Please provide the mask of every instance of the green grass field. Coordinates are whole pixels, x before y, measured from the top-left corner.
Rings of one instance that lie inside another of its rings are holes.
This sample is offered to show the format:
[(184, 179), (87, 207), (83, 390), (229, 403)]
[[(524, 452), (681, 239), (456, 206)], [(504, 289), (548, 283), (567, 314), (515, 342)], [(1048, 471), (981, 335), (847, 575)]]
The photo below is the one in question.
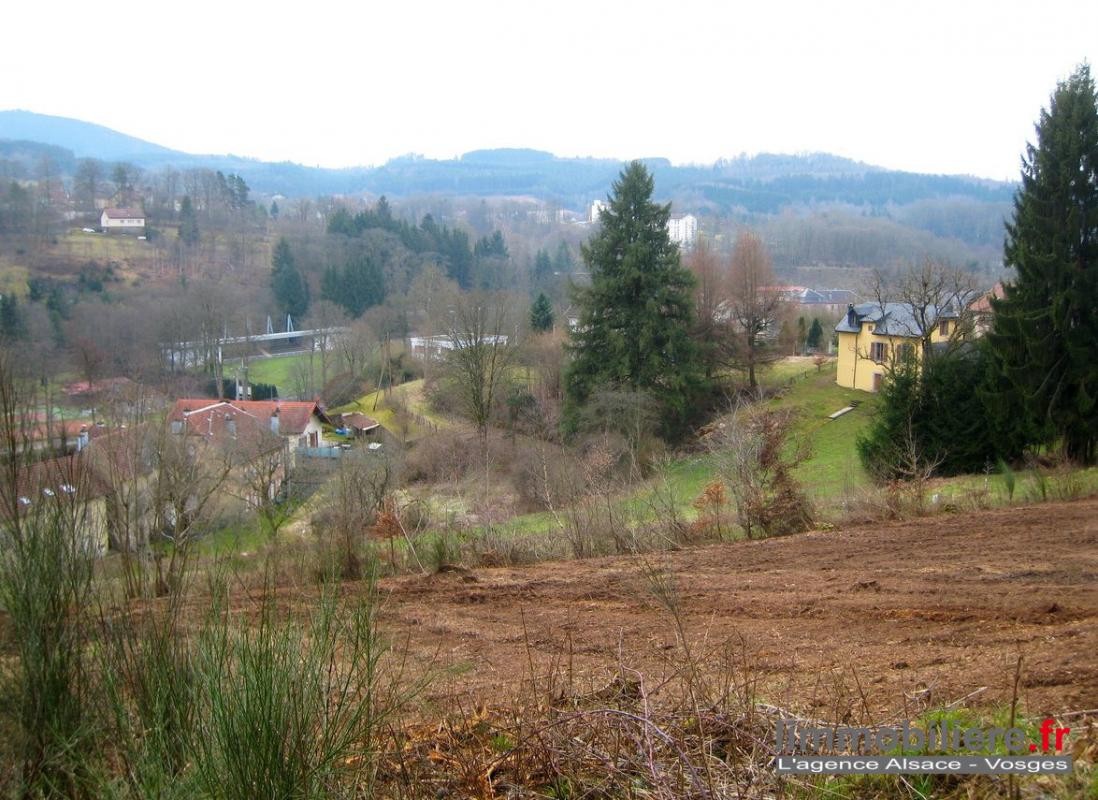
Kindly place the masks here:
[[(835, 382), (835, 368), (833, 363), (794, 382), (783, 396), (770, 401), (771, 407), (792, 409), (796, 412), (795, 435), (806, 438), (812, 454), (798, 469), (796, 474), (811, 497), (821, 498), (834, 496), (844, 489), (866, 485), (868, 478), (858, 459), (855, 445), (857, 438), (869, 425), (878, 399), (876, 395), (840, 387)], [(856, 403), (854, 410), (835, 420), (828, 419), (830, 414)]]
[(267, 358), (260, 358), (249, 361), (248, 368), (249, 381), (262, 383), (273, 384), (278, 387), (280, 396), (291, 396), (294, 380), (294, 370), (308, 359), (308, 354), (297, 354), (293, 355), (277, 356)]

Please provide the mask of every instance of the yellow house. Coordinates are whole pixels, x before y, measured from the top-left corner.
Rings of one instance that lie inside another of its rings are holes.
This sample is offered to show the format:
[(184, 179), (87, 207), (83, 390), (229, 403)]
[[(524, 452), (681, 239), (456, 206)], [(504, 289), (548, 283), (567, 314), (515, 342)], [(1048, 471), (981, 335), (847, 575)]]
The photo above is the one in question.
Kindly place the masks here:
[[(838, 343), (836, 382), (841, 386), (869, 392), (878, 392), (890, 364), (909, 356), (918, 357), (921, 352), (920, 342), (923, 338), (923, 327), (911, 305), (906, 303), (864, 303), (848, 306), (847, 313), (835, 327)], [(927, 315), (931, 344), (947, 342), (956, 337), (960, 317), (955, 310), (945, 310), (939, 314), (932, 311)]]

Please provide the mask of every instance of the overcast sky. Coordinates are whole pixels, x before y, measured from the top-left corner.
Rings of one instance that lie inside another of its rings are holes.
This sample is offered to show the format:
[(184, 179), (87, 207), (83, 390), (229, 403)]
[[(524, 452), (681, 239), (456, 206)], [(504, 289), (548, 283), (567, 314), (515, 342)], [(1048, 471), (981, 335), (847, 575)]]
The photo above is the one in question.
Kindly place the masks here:
[(825, 151), (896, 169), (1016, 179), (1021, 152), (1051, 91), (1080, 61), (1098, 62), (1098, 1), (852, 2), (697, 2), (669, 0), (660, 3), (541, 0), (421, 2), (159, 2), (93, 4), (11, 0), (1, 12), (5, 33), (0, 51), (0, 109), (20, 108), (92, 121), (160, 144), (190, 152), (223, 153), (328, 166), (377, 164), (407, 152), (443, 158), (486, 147), (533, 147), (566, 156), (666, 157), (677, 163), (705, 163), (743, 153)]

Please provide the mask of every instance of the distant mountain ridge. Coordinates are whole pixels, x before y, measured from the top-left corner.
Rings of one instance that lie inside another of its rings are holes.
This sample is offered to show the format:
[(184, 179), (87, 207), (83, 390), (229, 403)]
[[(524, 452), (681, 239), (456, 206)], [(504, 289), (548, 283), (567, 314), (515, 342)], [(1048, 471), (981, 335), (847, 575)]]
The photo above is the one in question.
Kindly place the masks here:
[[(92, 157), (107, 161), (128, 161), (148, 169), (205, 167), (240, 174), (257, 193), (295, 196), (366, 193), (396, 197), (418, 194), (446, 194), (470, 196), (529, 196), (577, 210), (606, 195), (624, 162), (612, 159), (562, 158), (540, 150), (509, 148), (470, 151), (457, 159), (439, 160), (413, 156), (397, 157), (378, 167), (327, 169), (286, 162), (274, 163), (227, 155), (199, 155), (173, 150), (92, 123), (18, 110), (0, 112), (0, 160), (19, 143), (39, 142), (69, 151), (70, 158), (57, 157), (64, 169), (78, 158)], [(944, 199), (1000, 207), (1010, 202), (1015, 185), (964, 176), (928, 175), (889, 170), (825, 153), (791, 155), (763, 154), (721, 160), (711, 165), (673, 165), (665, 158), (643, 159), (655, 175), (658, 195), (684, 209), (770, 215), (789, 208), (837, 205), (876, 210)]]

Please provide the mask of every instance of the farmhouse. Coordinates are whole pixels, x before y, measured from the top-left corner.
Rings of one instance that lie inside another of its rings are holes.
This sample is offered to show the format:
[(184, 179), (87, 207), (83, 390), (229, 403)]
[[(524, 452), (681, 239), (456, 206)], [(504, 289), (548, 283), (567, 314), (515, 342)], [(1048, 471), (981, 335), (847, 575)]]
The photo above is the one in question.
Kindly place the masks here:
[(317, 402), (305, 402), (230, 400), (220, 401), (202, 398), (177, 399), (168, 417), (172, 432), (180, 434), (206, 430), (212, 431), (226, 424), (226, 420), (236, 420), (239, 413), (260, 421), (271, 433), (283, 438), (292, 461), (294, 452), (301, 447), (315, 448), (321, 446), (324, 425), (331, 422)]
[[(872, 392), (879, 391), (889, 365), (905, 357), (921, 358), (921, 342), (924, 337), (922, 318), (909, 303), (876, 303), (848, 304), (846, 316), (834, 327), (838, 338), (838, 349), (836, 381), (840, 386)], [(931, 344), (947, 342), (957, 337), (962, 317), (956, 308), (935, 309), (931, 307), (924, 316)]]
[(100, 221), (100, 226), (105, 233), (131, 233), (143, 235), (145, 231), (145, 216), (143, 211), (139, 209), (110, 207), (103, 210)]

